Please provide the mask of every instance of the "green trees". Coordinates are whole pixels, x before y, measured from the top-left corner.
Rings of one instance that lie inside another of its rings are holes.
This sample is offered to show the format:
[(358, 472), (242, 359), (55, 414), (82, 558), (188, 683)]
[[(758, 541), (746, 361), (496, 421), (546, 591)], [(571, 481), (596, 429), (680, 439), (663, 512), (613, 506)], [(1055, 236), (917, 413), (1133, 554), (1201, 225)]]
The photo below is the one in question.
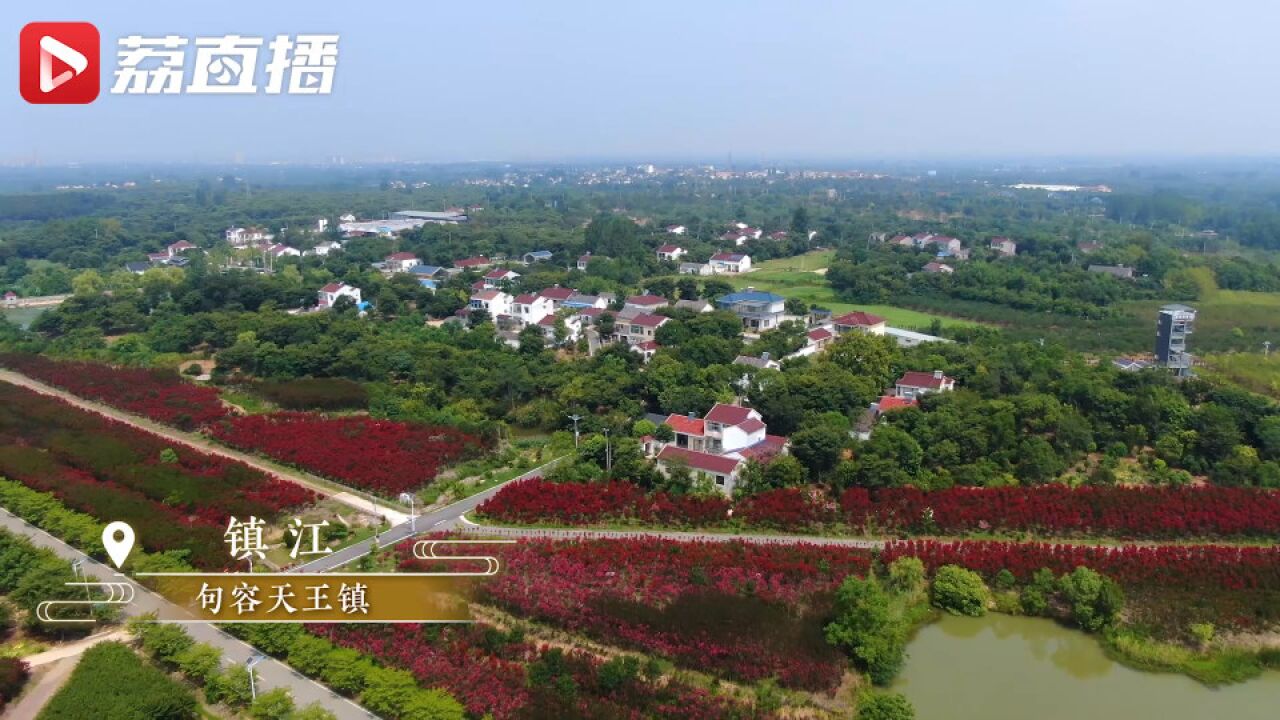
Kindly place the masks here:
[(78, 720), (82, 718), (145, 718), (157, 720), (184, 720), (197, 717), (197, 700), (186, 687), (168, 677), (158, 669), (147, 664), (125, 645), (117, 642), (103, 642), (86, 651), (66, 685), (52, 698), (39, 715), (40, 720)]
[(848, 651), (857, 666), (866, 672), (873, 682), (879, 685), (886, 685), (897, 675), (905, 659), (905, 628), (901, 620), (893, 615), (889, 596), (872, 576), (866, 579), (851, 576), (845, 579), (837, 591), (835, 605), (835, 618), (825, 629), (827, 641)]
[(977, 573), (955, 565), (944, 565), (936, 571), (931, 590), (932, 600), (934, 605), (953, 614), (966, 615), (976, 617), (984, 615), (989, 597), (989, 591), (982, 579)]
[(1072, 618), (1083, 629), (1090, 632), (1098, 632), (1108, 627), (1114, 622), (1124, 603), (1123, 593), (1118, 584), (1093, 570), (1086, 567), (1077, 567), (1074, 571), (1059, 578), (1059, 585), (1062, 595), (1071, 608)]
[(915, 713), (913, 708), (905, 697), (898, 693), (884, 693), (876, 692), (864, 694), (859, 699), (855, 720), (914, 720)]

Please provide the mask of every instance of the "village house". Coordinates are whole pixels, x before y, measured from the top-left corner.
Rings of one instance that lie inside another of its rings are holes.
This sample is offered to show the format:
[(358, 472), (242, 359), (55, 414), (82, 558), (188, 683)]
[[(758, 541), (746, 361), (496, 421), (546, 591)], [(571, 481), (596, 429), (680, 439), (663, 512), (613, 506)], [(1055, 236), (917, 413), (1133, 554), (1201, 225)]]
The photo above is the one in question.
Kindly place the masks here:
[(562, 306), (568, 308), (575, 309), (596, 308), (603, 309), (609, 306), (609, 299), (600, 295), (586, 295), (575, 291), (563, 301)]
[(687, 231), (686, 226), (682, 225), (670, 225), (665, 227), (665, 231), (670, 234), (679, 235), (684, 235)]
[(461, 269), (480, 270), (488, 268), (492, 263), (486, 256), (477, 256), (453, 261), (454, 267)]
[(876, 335), (884, 335), (886, 330), (886, 320), (882, 317), (861, 311), (854, 311), (832, 319), (832, 325), (836, 333), (842, 335), (848, 332), (861, 332)]
[(421, 260), (413, 253), (409, 252), (397, 252), (387, 256), (384, 260), (384, 269), (388, 272), (396, 273), (409, 271), (412, 268), (421, 264)]
[(142, 275), (149, 269), (152, 267), (151, 263), (138, 261), (134, 261), (125, 263), (124, 267), (126, 271), (136, 275)]
[(709, 263), (714, 273), (740, 273), (749, 271), (751, 268), (751, 260), (748, 255), (735, 253), (717, 253), (710, 258)]
[(323, 309), (332, 308), (340, 298), (347, 297), (358, 306), (362, 302), (361, 289), (342, 282), (326, 284), (318, 292), (318, 308)]
[(19, 301), (19, 297), (16, 292), (10, 291), (6, 291), (3, 297), (3, 300), (6, 307), (16, 307)]
[(739, 247), (745, 244), (749, 238), (747, 234), (740, 230), (731, 230), (724, 233), (720, 236), (720, 240), (727, 243), (732, 243), (735, 247)]
[(655, 341), (651, 340), (628, 346), (630, 350), (640, 355), (642, 362), (646, 364), (651, 361), (656, 353), (660, 349), (660, 345)]
[(624, 309), (629, 308), (646, 312), (650, 312), (670, 304), (666, 297), (647, 294), (627, 297), (624, 304)]
[(700, 314), (714, 311), (714, 307), (711, 303), (705, 300), (700, 300), (682, 299), (675, 302), (673, 308), (688, 310)]
[(525, 253), (522, 258), (525, 263), (530, 265), (539, 262), (546, 262), (551, 260), (553, 256), (553, 252), (543, 250), (542, 250)]
[(341, 251), (344, 247), (336, 241), (329, 241), (316, 244), (308, 254), (321, 257), (329, 255), (331, 253)]
[(231, 227), (224, 232), (225, 241), (235, 247), (244, 247), (265, 242), (272, 239), (274, 237), (260, 228)]
[(486, 311), (490, 318), (496, 321), (501, 316), (511, 316), (513, 298), (508, 294), (498, 289), (489, 289), (480, 291), (470, 296), (469, 307), (472, 311)]
[(576, 294), (575, 290), (571, 288), (567, 288), (557, 285), (550, 288), (546, 288), (538, 293), (541, 296), (551, 300), (554, 309), (560, 309), (568, 299)]
[(527, 293), (515, 296), (510, 314), (523, 325), (537, 324), (546, 318), (550, 317), (554, 320), (554, 307), (551, 300), (543, 296)]
[(688, 254), (686, 250), (677, 245), (671, 244), (666, 244), (659, 247), (656, 252), (658, 260), (665, 261), (670, 261), (677, 262), (683, 255)]
[(731, 497), (738, 482), (740, 469), (743, 461), (737, 458), (681, 449), (672, 445), (667, 445), (660, 450), (656, 458), (656, 466), (659, 471), (668, 474), (676, 467), (685, 467), (696, 476), (702, 476), (711, 480), (716, 489)]
[(749, 287), (744, 290), (723, 296), (717, 301), (720, 309), (732, 312), (740, 317), (746, 330), (759, 332), (777, 327), (785, 311), (785, 298), (773, 293), (757, 291)]
[(712, 275), (715, 271), (709, 263), (704, 263), (684, 262), (679, 265), (678, 270), (678, 274), (701, 275), (699, 276)]
[(923, 272), (931, 274), (954, 274), (954, 268), (947, 264), (931, 261), (923, 266)]
[(188, 251), (198, 249), (197, 246), (187, 241), (183, 240), (169, 245), (166, 249), (167, 256), (170, 258), (176, 257)]
[(955, 379), (945, 376), (942, 370), (931, 372), (909, 371), (896, 381), (894, 393), (897, 397), (905, 399), (916, 399), (927, 394), (954, 390)]
[(277, 259), (285, 257), (299, 257), (303, 253), (295, 248), (281, 244), (273, 244), (264, 251), (273, 258)]
[(1092, 264), (1088, 266), (1088, 272), (1104, 274), (1110, 275), (1118, 279), (1133, 279), (1134, 275), (1133, 268), (1124, 266), (1113, 266)]
[(775, 231), (769, 234), (769, 239), (776, 241), (783, 241), (787, 239), (788, 235), (787, 231), (778, 230), (780, 231)]
[(576, 264), (577, 270), (586, 272), (592, 258), (592, 254), (588, 252), (578, 257)]
[(1011, 257), (1016, 256), (1017, 250), (1017, 243), (1006, 237), (995, 237), (990, 240), (989, 245), (990, 249), (997, 252), (1001, 257)]
[(483, 276), (483, 283), (486, 288), (494, 288), (499, 287), (501, 283), (514, 281), (521, 275), (509, 269), (499, 268), (490, 271)]
[(619, 340), (629, 345), (635, 345), (655, 339), (657, 329), (671, 320), (667, 317), (644, 312), (640, 312), (628, 318), (619, 317), (615, 324), (615, 334)]
[(564, 342), (569, 343), (577, 342), (581, 338), (582, 324), (582, 317), (578, 315), (571, 315), (562, 319), (553, 314), (548, 314), (538, 321), (537, 325), (542, 329), (547, 342), (553, 344), (559, 343), (556, 337), (557, 323), (562, 321), (567, 332)]

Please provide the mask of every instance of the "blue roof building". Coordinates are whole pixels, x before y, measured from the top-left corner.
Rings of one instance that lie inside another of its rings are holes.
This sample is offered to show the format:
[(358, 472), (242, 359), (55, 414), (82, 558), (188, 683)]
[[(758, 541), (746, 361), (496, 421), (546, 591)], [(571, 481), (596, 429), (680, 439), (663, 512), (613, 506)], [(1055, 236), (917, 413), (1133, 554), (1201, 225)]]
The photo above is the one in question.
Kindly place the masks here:
[(549, 261), (553, 256), (553, 252), (543, 250), (542, 250), (525, 253), (523, 257), (524, 262), (529, 263)]
[(717, 302), (720, 308), (734, 313), (741, 318), (746, 330), (759, 332), (777, 327), (785, 311), (785, 297), (772, 293), (749, 289), (722, 296)]

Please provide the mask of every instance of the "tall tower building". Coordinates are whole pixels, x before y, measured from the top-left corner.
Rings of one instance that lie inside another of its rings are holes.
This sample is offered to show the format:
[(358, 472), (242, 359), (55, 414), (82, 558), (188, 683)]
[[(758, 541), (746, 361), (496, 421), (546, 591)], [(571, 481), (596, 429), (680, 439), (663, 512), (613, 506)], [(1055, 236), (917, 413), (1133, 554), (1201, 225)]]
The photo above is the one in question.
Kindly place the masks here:
[(1157, 364), (1172, 371), (1178, 377), (1190, 376), (1193, 358), (1187, 351), (1187, 338), (1192, 332), (1196, 314), (1195, 308), (1180, 304), (1170, 304), (1161, 307), (1157, 319), (1157, 334), (1155, 352)]

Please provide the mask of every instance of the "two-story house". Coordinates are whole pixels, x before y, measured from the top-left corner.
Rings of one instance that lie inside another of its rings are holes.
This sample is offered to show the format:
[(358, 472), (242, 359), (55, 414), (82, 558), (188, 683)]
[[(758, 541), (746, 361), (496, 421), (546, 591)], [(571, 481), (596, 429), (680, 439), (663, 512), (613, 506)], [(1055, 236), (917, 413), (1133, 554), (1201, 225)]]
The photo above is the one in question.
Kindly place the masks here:
[(940, 369), (933, 372), (909, 371), (896, 381), (894, 394), (899, 398), (910, 399), (917, 399), (927, 394), (954, 390), (955, 380), (945, 375)]
[(512, 304), (511, 313), (512, 317), (522, 325), (539, 324), (544, 318), (551, 317), (554, 321), (554, 307), (551, 299), (538, 295), (527, 293), (515, 296)]
[(643, 312), (639, 312), (628, 318), (618, 317), (615, 323), (615, 335), (622, 341), (629, 345), (636, 345), (646, 342), (655, 340), (657, 329), (669, 322), (670, 318)]
[(483, 282), (487, 288), (494, 288), (499, 287), (502, 283), (514, 281), (521, 275), (509, 269), (499, 268), (490, 271), (483, 276)]
[(552, 301), (553, 309), (560, 309), (568, 299), (577, 293), (574, 289), (563, 287), (557, 285), (550, 288), (545, 288), (537, 294)]
[(746, 290), (733, 293), (721, 297), (717, 302), (720, 308), (732, 312), (740, 317), (746, 330), (758, 332), (777, 327), (785, 311), (785, 298), (776, 294), (747, 288)]
[(495, 320), (500, 316), (507, 316), (511, 315), (512, 302), (513, 298), (508, 294), (498, 289), (488, 289), (479, 291), (471, 296), (469, 306), (472, 311), (482, 310), (487, 312), (490, 318)]
[(318, 292), (318, 306), (322, 309), (331, 308), (341, 297), (349, 297), (357, 306), (362, 302), (361, 289), (342, 282), (326, 284)]
[(681, 257), (687, 253), (686, 250), (677, 245), (671, 244), (664, 244), (657, 249), (656, 253), (658, 260), (678, 262)]
[(397, 252), (387, 256), (384, 260), (384, 267), (386, 271), (392, 273), (407, 272), (412, 268), (421, 264), (420, 260), (414, 253), (408, 252)]

